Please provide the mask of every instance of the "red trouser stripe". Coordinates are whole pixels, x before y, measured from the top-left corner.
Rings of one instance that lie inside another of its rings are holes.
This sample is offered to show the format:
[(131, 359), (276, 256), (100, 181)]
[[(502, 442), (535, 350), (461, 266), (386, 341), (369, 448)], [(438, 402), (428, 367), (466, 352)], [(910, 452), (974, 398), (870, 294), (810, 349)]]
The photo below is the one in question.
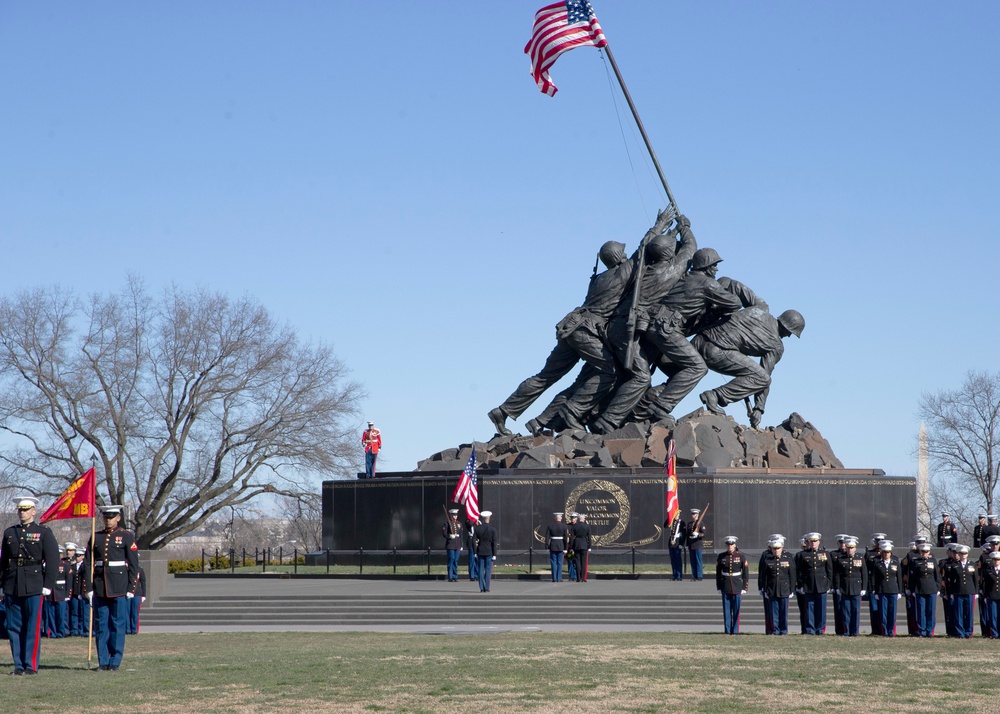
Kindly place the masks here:
[(37, 618), (33, 628), (35, 632), (34, 648), (31, 654), (31, 669), (37, 672), (38, 666), (38, 660), (40, 648), (42, 616), (44, 608), (43, 598), (39, 596), (39, 605), (37, 613)]

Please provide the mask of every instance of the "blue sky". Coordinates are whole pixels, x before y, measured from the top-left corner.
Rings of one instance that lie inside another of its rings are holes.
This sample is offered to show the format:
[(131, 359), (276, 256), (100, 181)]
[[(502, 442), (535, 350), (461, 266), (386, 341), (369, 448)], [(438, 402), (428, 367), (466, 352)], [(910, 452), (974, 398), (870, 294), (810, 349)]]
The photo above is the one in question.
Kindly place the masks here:
[[(582, 300), (598, 246), (613, 238), (633, 249), (665, 200), (620, 97), (610, 87), (611, 70), (595, 48), (582, 48), (562, 56), (551, 71), (560, 93), (548, 99), (532, 83), (523, 49), (540, 2), (238, 2), (0, 4), (0, 240), (4, 250), (4, 292), (57, 283), (83, 293), (120, 289), (129, 273), (140, 274), (153, 290), (171, 283), (254, 296), (308, 339), (331, 343), (369, 393), (358, 428), (370, 417), (383, 429), (382, 470), (409, 470), (434, 451), (493, 435), (486, 413), (540, 367), (554, 342), (554, 324)], [(919, 394), (959, 386), (967, 370), (994, 370), (998, 345), (992, 268), (998, 256), (1000, 4), (992, 3), (596, 2), (595, 8), (681, 209), (701, 242), (723, 254), (722, 271), (751, 285), (778, 312), (793, 306), (805, 315), (807, 327), (776, 369), (765, 425), (797, 411), (819, 428), (847, 466), (914, 475)], [(683, 415), (700, 405), (692, 395), (675, 412)], [(696, 392), (724, 381), (711, 373)], [(547, 394), (524, 418), (545, 407)]]

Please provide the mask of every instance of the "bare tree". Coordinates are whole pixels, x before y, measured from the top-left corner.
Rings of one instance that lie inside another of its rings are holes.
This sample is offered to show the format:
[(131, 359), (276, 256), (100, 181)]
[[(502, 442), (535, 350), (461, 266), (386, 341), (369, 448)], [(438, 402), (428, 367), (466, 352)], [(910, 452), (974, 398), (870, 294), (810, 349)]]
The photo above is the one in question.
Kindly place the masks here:
[(282, 497), (280, 504), (280, 512), (288, 524), (288, 530), (289, 538), (294, 538), (299, 545), (299, 549), (309, 552), (319, 551), (322, 547), (322, 511), (321, 498), (318, 493), (311, 493), (293, 497)]
[(93, 462), (98, 468), (99, 494), (113, 502), (133, 505), (138, 546), (156, 549), (198, 528), (222, 508), (245, 504), (265, 493), (296, 496), (313, 490), (316, 475), (346, 476), (357, 469), (353, 430), (362, 391), (328, 346), (302, 344), (291, 327), (276, 323), (264, 307), (247, 297), (236, 301), (202, 290), (187, 292), (173, 287), (152, 300), (139, 280), (132, 277), (119, 295), (95, 295), (84, 301), (61, 288), (39, 289), (0, 299), (0, 426), (14, 444), (0, 453), (0, 472), (54, 495)]
[(951, 475), (970, 495), (982, 496), (988, 511), (992, 512), (994, 497), (1000, 473), (1000, 374), (969, 372), (960, 388), (922, 395), (918, 413), (928, 424), (928, 451), (930, 459), (940, 472)]

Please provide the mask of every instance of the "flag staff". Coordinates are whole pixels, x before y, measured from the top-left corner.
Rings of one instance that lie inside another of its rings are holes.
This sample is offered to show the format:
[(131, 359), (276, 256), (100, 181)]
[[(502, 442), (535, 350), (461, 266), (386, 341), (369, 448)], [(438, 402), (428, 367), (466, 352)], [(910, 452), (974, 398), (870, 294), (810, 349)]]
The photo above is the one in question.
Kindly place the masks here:
[(674, 207), (675, 212), (679, 213), (677, 205), (665, 176), (637, 111), (609, 45), (604, 45), (604, 49), (617, 79), (648, 151), (667, 196), (669, 204)]

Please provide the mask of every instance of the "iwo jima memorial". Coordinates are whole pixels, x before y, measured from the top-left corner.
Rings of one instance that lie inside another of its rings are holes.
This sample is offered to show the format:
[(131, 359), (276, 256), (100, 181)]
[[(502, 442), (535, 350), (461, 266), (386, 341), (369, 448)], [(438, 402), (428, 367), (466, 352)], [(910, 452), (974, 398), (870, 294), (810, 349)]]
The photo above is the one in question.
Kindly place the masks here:
[[(886, 476), (880, 469), (845, 469), (819, 431), (796, 412), (771, 428), (762, 426), (772, 375), (789, 337), (803, 335), (806, 319), (794, 309), (775, 310), (745, 282), (718, 275), (721, 258), (715, 247), (699, 246), (691, 221), (680, 212), (591, 6), (583, 0), (573, 0), (540, 9), (527, 48), (535, 80), (546, 95), (556, 94), (548, 70), (563, 51), (586, 45), (600, 47), (616, 76), (664, 190), (667, 205), (630, 256), (623, 244), (609, 240), (597, 252), (604, 271), (595, 268), (582, 303), (556, 324), (556, 343), (540, 372), (522, 382), (482, 423), (496, 433), (492, 439), (445, 449), (420, 462), (414, 472), (379, 473), (375, 479), (323, 482), (323, 546), (332, 551), (441, 549), (441, 527), (461, 474), (473, 456), (478, 472), (479, 505), (493, 512), (502, 551), (513, 556), (544, 547), (542, 534), (554, 511), (587, 513), (596, 548), (666, 551), (669, 544), (666, 501), (668, 444), (673, 439), (681, 510), (712, 504), (705, 515), (707, 545), (727, 534), (737, 535), (748, 550), (762, 548), (769, 534), (780, 530), (794, 543), (804, 532), (849, 533), (865, 539), (876, 529), (903, 541), (916, 530), (916, 479)], [(520, 418), (548, 389), (579, 366), (575, 381), (526, 423), (527, 435), (510, 433), (505, 420)], [(698, 393), (704, 408), (676, 419), (673, 409), (702, 383), (717, 385)], [(729, 406), (745, 409), (748, 425), (740, 424), (724, 410)]]

